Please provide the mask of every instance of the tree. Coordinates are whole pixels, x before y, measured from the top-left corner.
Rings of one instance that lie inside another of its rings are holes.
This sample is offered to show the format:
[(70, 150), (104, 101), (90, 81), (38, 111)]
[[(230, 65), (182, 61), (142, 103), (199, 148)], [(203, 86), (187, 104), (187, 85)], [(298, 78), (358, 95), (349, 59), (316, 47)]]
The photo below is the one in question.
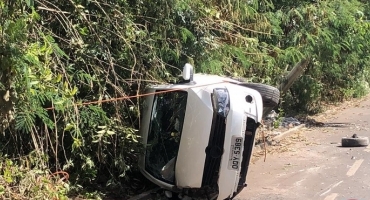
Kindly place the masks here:
[(319, 112), (321, 102), (337, 102), (346, 98), (360, 96), (366, 93), (369, 81), (369, 45), (368, 2), (352, 0), (312, 1), (252, 1), (156, 0), (146, 2), (127, 0), (103, 0), (99, 1), (71, 0), (67, 1), (47, 0), (1, 0), (0, 5), (0, 38), (1, 42), (0, 51), (0, 110), (1, 130), (5, 135), (1, 142), (3, 153), (22, 161), (32, 162), (34, 169), (46, 168), (53, 172), (68, 171), (71, 183), (85, 187), (100, 185), (121, 189), (116, 191), (127, 194), (126, 188), (121, 186), (131, 177), (126, 174), (135, 171), (136, 156), (141, 150), (136, 133), (140, 125), (140, 98), (133, 98), (116, 101), (111, 99), (138, 95), (151, 83), (160, 83), (174, 79), (186, 61), (194, 63), (196, 71), (230, 76), (243, 77), (252, 82), (261, 82), (277, 86), (284, 81), (283, 77), (298, 63), (308, 64), (305, 72), (283, 98), (283, 109), (303, 110), (309, 112)]

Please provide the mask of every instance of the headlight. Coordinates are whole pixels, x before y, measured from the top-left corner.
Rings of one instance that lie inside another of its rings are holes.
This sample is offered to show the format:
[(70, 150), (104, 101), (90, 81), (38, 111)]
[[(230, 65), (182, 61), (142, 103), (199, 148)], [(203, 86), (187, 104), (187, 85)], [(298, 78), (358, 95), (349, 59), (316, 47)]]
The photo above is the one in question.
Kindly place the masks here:
[(230, 109), (230, 100), (228, 90), (225, 88), (217, 88), (213, 90), (212, 101), (213, 107), (215, 111), (216, 112), (220, 115), (224, 117), (226, 117), (227, 116)]

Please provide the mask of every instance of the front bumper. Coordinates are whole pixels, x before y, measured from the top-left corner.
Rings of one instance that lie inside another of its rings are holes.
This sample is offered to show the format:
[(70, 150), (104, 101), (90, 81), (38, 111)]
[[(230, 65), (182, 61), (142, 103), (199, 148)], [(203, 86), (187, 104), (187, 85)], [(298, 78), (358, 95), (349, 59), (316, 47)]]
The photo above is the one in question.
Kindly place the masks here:
[[(261, 94), (254, 90), (237, 87), (227, 87), (230, 94), (230, 111), (226, 120), (226, 127), (224, 143), (224, 152), (221, 161), (219, 170), (218, 185), (219, 194), (217, 199), (225, 199), (233, 196), (240, 191), (240, 189), (245, 185), (246, 174), (252, 153), (255, 136), (255, 131), (262, 118), (263, 105)], [(237, 169), (233, 169), (231, 165), (232, 161), (232, 140), (237, 137), (238, 138), (243, 138), (243, 144), (241, 150), (242, 154)], [(246, 99), (247, 96), (252, 97), (252, 101), (247, 103)]]

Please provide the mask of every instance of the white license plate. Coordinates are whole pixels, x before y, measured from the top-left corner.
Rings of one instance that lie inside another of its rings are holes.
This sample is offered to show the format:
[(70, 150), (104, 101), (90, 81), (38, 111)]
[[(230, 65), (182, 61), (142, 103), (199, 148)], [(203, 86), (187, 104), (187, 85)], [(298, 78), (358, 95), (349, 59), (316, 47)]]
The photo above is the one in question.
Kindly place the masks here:
[(239, 170), (239, 166), (240, 166), (242, 152), (243, 146), (243, 139), (244, 138), (240, 137), (233, 136), (231, 142), (230, 156), (229, 158), (228, 169), (233, 170)]

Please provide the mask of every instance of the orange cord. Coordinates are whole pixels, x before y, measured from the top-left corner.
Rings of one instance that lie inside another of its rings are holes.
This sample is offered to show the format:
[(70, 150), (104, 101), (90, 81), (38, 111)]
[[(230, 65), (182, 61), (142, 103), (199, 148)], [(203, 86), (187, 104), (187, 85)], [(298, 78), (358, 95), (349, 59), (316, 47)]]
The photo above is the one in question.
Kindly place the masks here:
[(53, 173), (49, 176), (52, 177), (53, 177), (60, 174), (64, 176), (58, 181), (67, 181), (69, 178), (69, 174), (67, 172), (63, 171), (58, 171)]
[[(141, 97), (158, 94), (170, 92), (176, 91), (183, 90), (183, 88), (175, 88), (177, 89), (172, 89), (160, 91), (149, 93), (142, 94), (130, 96), (126, 96), (114, 98), (102, 100), (93, 101), (76, 104), (75, 105), (79, 106), (95, 104), (111, 102), (116, 101), (124, 100), (128, 99)], [(194, 88), (206, 86), (218, 84), (222, 83), (226, 83), (229, 81), (222, 81), (222, 82), (207, 84), (195, 86), (189, 87), (187, 88)], [(56, 108), (54, 107), (51, 107), (47, 108), (44, 109), (48, 110), (53, 110)]]

